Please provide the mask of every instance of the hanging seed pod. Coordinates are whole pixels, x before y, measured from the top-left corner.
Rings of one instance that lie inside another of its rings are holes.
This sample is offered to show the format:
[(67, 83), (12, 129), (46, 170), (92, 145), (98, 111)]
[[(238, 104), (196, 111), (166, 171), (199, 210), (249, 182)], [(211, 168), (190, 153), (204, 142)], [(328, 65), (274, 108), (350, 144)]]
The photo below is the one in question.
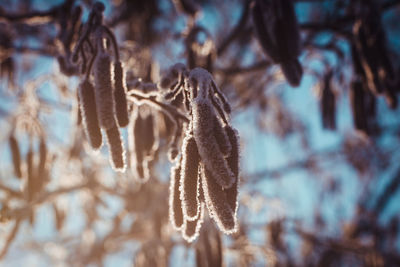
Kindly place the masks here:
[(278, 0), (266, 1), (256, 0), (252, 7), (253, 23), (258, 40), (265, 53), (274, 63), (281, 64), (282, 71), (289, 83), (293, 86), (298, 86), (301, 80), (303, 71), (301, 65), (297, 59), (301, 52), (300, 35), (298, 24), (292, 0)]
[(180, 198), (182, 202), (183, 213), (186, 221), (192, 221), (198, 218), (200, 210), (199, 193), (198, 188), (199, 186), (198, 173), (200, 158), (197, 147), (194, 137), (188, 134), (184, 140), (182, 147), (182, 165), (180, 183)]
[(116, 124), (114, 113), (114, 100), (112, 83), (111, 74), (111, 63), (110, 56), (104, 52), (100, 52), (96, 57), (94, 64), (94, 72), (95, 94), (96, 103), (97, 107), (97, 111), (100, 127), (106, 130), (113, 128)]
[(80, 83), (78, 90), (79, 94), (80, 106), (80, 110), (83, 117), (83, 123), (86, 136), (90, 144), (93, 149), (99, 149), (102, 144), (102, 136), (98, 121), (96, 100), (95, 97), (95, 89), (89, 81), (85, 79), (84, 81)]
[(119, 62), (114, 62), (114, 90), (115, 108), (116, 116), (118, 123), (119, 127), (123, 127), (127, 126), (129, 122), (126, 95), (126, 91), (124, 81), (124, 74), (121, 62), (117, 61)]
[(235, 215), (230, 206), (227, 200), (226, 194), (222, 187), (217, 183), (211, 172), (207, 170), (205, 166), (202, 165), (202, 171), (201, 182), (205, 200), (210, 216), (217, 224), (220, 230), (226, 234), (231, 234), (237, 231), (237, 221)]
[(230, 188), (235, 181), (235, 178), (232, 172), (229, 168), (225, 159), (219, 148), (218, 144), (213, 132), (214, 124), (216, 117), (210, 103), (201, 100), (196, 102), (192, 105), (193, 123), (194, 135), (202, 161), (205, 165), (213, 174), (213, 176), (220, 185), (225, 188)]
[(237, 131), (230, 126), (225, 126), (224, 129), (227, 134), (232, 148), (230, 154), (227, 159), (228, 164), (231, 170), (235, 176), (235, 181), (233, 185), (229, 188), (225, 190), (228, 203), (236, 216), (238, 205), (238, 196), (239, 174), (239, 139)]
[(126, 167), (125, 158), (125, 150), (123, 145), (123, 141), (118, 127), (114, 126), (113, 128), (106, 130), (106, 133), (108, 144), (110, 155), (110, 161), (112, 166), (114, 170), (121, 172), (125, 172)]
[(14, 170), (14, 173), (16, 177), (20, 178), (22, 177), (21, 166), (21, 156), (19, 146), (17, 141), (14, 135), (10, 135), (9, 140), (9, 144), (12, 157), (13, 166)]
[(186, 241), (190, 243), (194, 241), (199, 235), (200, 229), (203, 222), (204, 216), (204, 206), (203, 202), (200, 206), (200, 214), (197, 219), (193, 221), (185, 220), (182, 231), (182, 236)]
[(322, 98), (320, 103), (321, 107), (322, 115), (322, 119), (323, 127), (326, 129), (332, 129), (332, 130), (336, 129), (336, 114), (335, 95), (332, 91), (331, 84), (332, 74), (333, 76), (332, 70), (325, 75), (324, 80), (324, 84), (322, 90)]
[(179, 186), (180, 188), (181, 166), (181, 161), (179, 161), (176, 165), (172, 167), (171, 172), (170, 180), (169, 195), (169, 219), (174, 229), (179, 230), (182, 228), (184, 220), (183, 217), (182, 207), (182, 203), (180, 199), (180, 193)]

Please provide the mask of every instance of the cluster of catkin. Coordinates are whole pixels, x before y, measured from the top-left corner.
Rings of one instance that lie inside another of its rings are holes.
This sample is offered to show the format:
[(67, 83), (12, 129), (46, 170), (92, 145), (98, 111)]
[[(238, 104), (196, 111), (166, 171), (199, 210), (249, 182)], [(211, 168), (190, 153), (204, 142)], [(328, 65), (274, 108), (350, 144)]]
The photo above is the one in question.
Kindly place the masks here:
[[(25, 155), (25, 164), (23, 164), (19, 144), (14, 134), (9, 135), (9, 144), (15, 177), (24, 180), (24, 185), (22, 190), (26, 201), (29, 202), (33, 201), (36, 197), (43, 189), (49, 180), (48, 157), (48, 152), (46, 142), (44, 137), (40, 137), (38, 143), (38, 148), (34, 149), (31, 141), (28, 148), (28, 150)], [(33, 209), (30, 215), (30, 219), (33, 223)]]
[(237, 201), (239, 172), (239, 140), (236, 130), (229, 124), (227, 117), (230, 109), (225, 98), (216, 85), (210, 73), (202, 68), (196, 68), (187, 73), (183, 91), (190, 104), (188, 111), (191, 117), (190, 122), (187, 126), (181, 149), (181, 155), (177, 160), (171, 171), (170, 186), (170, 220), (175, 229), (180, 230), (184, 238), (189, 242), (193, 241), (198, 235), (203, 219), (205, 209), (207, 209), (211, 218), (216, 222), (220, 230), (228, 235), (237, 231), (237, 221), (236, 214), (238, 205)]
[(375, 119), (375, 97), (379, 95), (383, 95), (389, 107), (393, 109), (397, 107), (397, 95), (398, 90), (395, 75), (386, 44), (386, 38), (384, 30), (381, 23), (380, 7), (377, 1), (369, 0), (365, 1), (359, 1), (358, 5), (359, 17), (353, 25), (352, 55), (355, 78), (352, 82), (350, 92), (355, 128), (368, 134), (372, 131), (371, 121)]
[[(78, 89), (78, 98), (82, 120), (87, 138), (92, 148), (96, 150), (100, 149), (103, 143), (101, 130), (105, 131), (108, 147), (111, 155), (110, 160), (113, 168), (118, 171), (124, 171), (126, 167), (125, 151), (119, 128), (127, 126), (129, 122), (127, 101), (126, 96), (126, 89), (122, 64), (119, 59), (118, 50), (113, 34), (101, 23), (102, 16), (101, 12), (105, 9), (103, 5), (98, 2), (94, 7), (86, 27), (86, 31), (83, 36), (79, 41), (74, 55), (82, 55), (79, 51), (84, 50), (85, 46), (89, 47), (92, 53), (92, 59), (88, 68), (85, 76), (80, 83)], [(114, 50), (114, 59), (113, 61), (109, 51), (110, 48), (105, 46), (105, 39), (109, 41), (112, 45)]]
[(298, 58), (301, 52), (300, 36), (298, 24), (292, 0), (255, 0), (252, 6), (253, 25), (259, 42), (267, 56), (275, 63), (280, 65), (283, 73), (290, 85), (294, 86), (298, 86), (301, 81), (303, 70)]

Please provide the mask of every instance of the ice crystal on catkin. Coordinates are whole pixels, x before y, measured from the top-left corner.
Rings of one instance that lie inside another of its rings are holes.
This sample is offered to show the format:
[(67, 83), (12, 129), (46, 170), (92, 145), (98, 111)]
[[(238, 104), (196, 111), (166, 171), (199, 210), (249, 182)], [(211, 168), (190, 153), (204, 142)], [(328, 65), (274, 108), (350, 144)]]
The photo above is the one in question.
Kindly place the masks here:
[(180, 198), (182, 202), (183, 213), (186, 220), (192, 221), (198, 218), (199, 213), (200, 209), (198, 186), (199, 186), (198, 173), (200, 158), (197, 147), (196, 142), (193, 136), (189, 135), (183, 140), (182, 153), (182, 165), (180, 183)]
[(126, 167), (125, 158), (125, 150), (123, 144), (123, 143), (119, 129), (116, 125), (110, 129), (106, 130), (106, 133), (108, 144), (110, 156), (110, 161), (112, 166), (114, 170), (122, 172), (124, 172)]
[(95, 99), (95, 90), (92, 84), (88, 80), (84, 80), (78, 87), (79, 92), (80, 108), (83, 119), (83, 123), (85, 131), (86, 136), (90, 144), (93, 149), (99, 149), (102, 144), (102, 136), (98, 121), (96, 100)]
[(114, 63), (114, 90), (115, 110), (116, 116), (118, 123), (119, 127), (123, 127), (127, 126), (129, 122), (127, 105), (125, 85), (124, 82), (124, 75), (122, 65), (120, 61)]
[(111, 63), (110, 56), (104, 52), (100, 52), (96, 57), (94, 64), (95, 97), (96, 101), (98, 117), (100, 125), (100, 127), (106, 130), (113, 128), (116, 124), (114, 113), (114, 102), (113, 89), (111, 75)]
[(201, 204), (200, 207), (199, 215), (196, 219), (192, 221), (188, 220), (185, 220), (182, 231), (182, 236), (185, 240), (189, 242), (193, 242), (199, 235), (200, 229), (204, 219), (204, 204)]

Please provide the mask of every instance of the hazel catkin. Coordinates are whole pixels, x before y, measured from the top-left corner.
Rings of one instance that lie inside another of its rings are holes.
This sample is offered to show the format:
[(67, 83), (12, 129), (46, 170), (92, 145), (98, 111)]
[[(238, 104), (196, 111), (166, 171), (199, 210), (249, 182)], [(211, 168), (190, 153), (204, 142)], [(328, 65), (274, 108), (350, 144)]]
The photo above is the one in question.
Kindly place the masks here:
[(9, 140), (9, 144), (12, 157), (13, 167), (15, 176), (19, 178), (23, 177), (22, 176), (21, 167), (21, 156), (20, 152), (19, 145), (14, 135), (10, 135)]
[(126, 93), (124, 81), (124, 74), (121, 62), (119, 61), (114, 63), (114, 90), (115, 110), (116, 116), (119, 127), (124, 127), (128, 125), (129, 121), (128, 113), (128, 109), (126, 97)]
[(178, 161), (176, 165), (171, 169), (170, 183), (169, 192), (169, 218), (172, 225), (174, 229), (179, 230), (181, 229), (184, 221), (183, 217), (182, 206), (180, 198), (180, 193), (179, 189), (180, 181), (181, 165), (181, 161)]
[(121, 135), (118, 127), (116, 126), (115, 126), (110, 129), (106, 130), (106, 134), (110, 153), (110, 159), (113, 169), (117, 171), (124, 172), (126, 167), (125, 158), (125, 151), (121, 137)]
[(80, 108), (83, 119), (83, 123), (86, 136), (90, 144), (93, 149), (99, 149), (102, 144), (102, 136), (101, 131), (99, 125), (97, 113), (97, 106), (95, 98), (95, 91), (93, 86), (88, 80), (84, 80), (78, 87), (79, 92)]

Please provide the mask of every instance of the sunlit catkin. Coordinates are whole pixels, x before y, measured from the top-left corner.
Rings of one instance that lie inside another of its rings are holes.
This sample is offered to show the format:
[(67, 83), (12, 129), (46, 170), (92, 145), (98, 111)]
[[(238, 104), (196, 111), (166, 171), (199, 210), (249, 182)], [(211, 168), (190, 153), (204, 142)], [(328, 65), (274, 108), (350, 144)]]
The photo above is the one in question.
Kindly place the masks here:
[(237, 133), (235, 129), (230, 126), (225, 126), (224, 129), (227, 134), (232, 148), (230, 154), (227, 158), (228, 165), (235, 176), (235, 183), (229, 188), (225, 190), (228, 203), (236, 216), (238, 205), (238, 196), (239, 174), (239, 138)]
[(194, 135), (202, 161), (205, 165), (212, 173), (218, 184), (225, 188), (230, 188), (235, 181), (235, 178), (227, 163), (223, 154), (220, 149), (214, 134), (214, 124), (216, 116), (210, 103), (199, 99), (192, 106)]
[(86, 136), (90, 144), (93, 149), (99, 149), (102, 144), (102, 136), (98, 121), (96, 100), (95, 99), (95, 90), (93, 86), (89, 81), (85, 79), (78, 87), (79, 92), (80, 108), (83, 119), (83, 123), (85, 131)]
[(182, 148), (182, 165), (180, 183), (180, 198), (182, 202), (183, 213), (186, 220), (191, 221), (197, 219), (200, 211), (200, 207), (198, 185), (199, 187), (198, 172), (200, 158), (197, 147), (194, 137), (188, 134), (188, 135), (184, 140)]
[(231, 145), (226, 132), (225, 131), (222, 126), (221, 123), (217, 117), (215, 117), (214, 122), (213, 129), (213, 133), (219, 146), (220, 151), (226, 156), (230, 154), (231, 149)]
[(108, 144), (110, 156), (110, 161), (112, 166), (114, 170), (122, 172), (124, 172), (126, 167), (125, 158), (125, 150), (123, 144), (123, 143), (120, 132), (117, 126), (116, 125), (110, 129), (106, 130), (106, 133)]
[(231, 234), (237, 231), (237, 221), (235, 215), (230, 206), (227, 199), (226, 194), (222, 187), (218, 184), (214, 178), (212, 173), (205, 168), (205, 166), (202, 166), (202, 170), (201, 182), (205, 200), (206, 205), (210, 215), (217, 224), (220, 230), (226, 234)]
[(120, 63), (119, 61), (114, 63), (114, 90), (115, 110), (116, 116), (118, 123), (119, 127), (123, 127), (127, 126), (129, 122), (128, 113), (127, 102), (126, 97), (126, 93), (124, 81), (124, 74), (121, 62)]
[(199, 235), (200, 229), (203, 222), (204, 216), (204, 204), (200, 204), (200, 213), (196, 220), (193, 221), (185, 220), (182, 231), (182, 237), (189, 243), (194, 241)]
[(174, 229), (179, 230), (181, 229), (184, 221), (183, 216), (182, 207), (180, 197), (179, 185), (180, 185), (181, 162), (180, 160), (176, 165), (172, 167), (171, 172), (170, 178), (169, 197), (169, 218), (172, 225)]
[(111, 65), (110, 56), (103, 52), (97, 55), (93, 65), (94, 72), (95, 94), (96, 103), (97, 107), (97, 111), (100, 127), (106, 130), (110, 129), (115, 127), (116, 123), (114, 115), (114, 102), (113, 89), (111, 75)]
[(9, 144), (12, 157), (13, 166), (14, 170), (14, 173), (16, 177), (20, 178), (22, 177), (21, 166), (21, 156), (20, 152), (19, 145), (14, 135), (10, 135), (9, 140)]

